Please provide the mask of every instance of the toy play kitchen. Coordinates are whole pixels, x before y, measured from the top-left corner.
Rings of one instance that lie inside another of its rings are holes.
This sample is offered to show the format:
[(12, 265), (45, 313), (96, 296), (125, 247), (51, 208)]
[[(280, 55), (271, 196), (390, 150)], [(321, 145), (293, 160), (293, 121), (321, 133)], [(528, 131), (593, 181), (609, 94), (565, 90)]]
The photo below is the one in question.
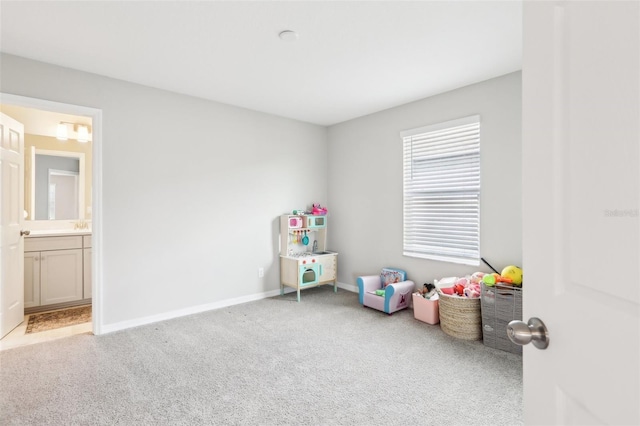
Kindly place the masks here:
[(327, 213), (326, 209), (315, 204), (310, 211), (294, 210), (292, 214), (285, 214), (281, 216), (280, 225), (280, 285), (281, 295), (284, 295), (284, 287), (286, 286), (296, 289), (298, 303), (300, 299), (300, 290), (326, 284), (333, 283), (335, 293), (337, 289), (337, 252), (326, 251)]

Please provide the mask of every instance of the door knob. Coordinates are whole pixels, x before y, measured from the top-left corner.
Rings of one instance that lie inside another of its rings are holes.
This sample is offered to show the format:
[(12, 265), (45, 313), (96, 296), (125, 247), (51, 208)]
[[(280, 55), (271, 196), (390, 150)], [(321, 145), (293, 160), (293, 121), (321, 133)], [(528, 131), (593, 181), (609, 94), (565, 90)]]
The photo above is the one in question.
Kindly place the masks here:
[(20, 236), (26, 236), (30, 235), (30, 230), (21, 230), (20, 232)]
[(538, 318), (533, 317), (529, 319), (528, 323), (524, 323), (523, 321), (515, 320), (510, 322), (507, 327), (507, 335), (512, 342), (519, 345), (525, 345), (532, 342), (536, 348), (543, 350), (547, 348), (549, 344), (549, 340), (548, 331), (544, 323)]

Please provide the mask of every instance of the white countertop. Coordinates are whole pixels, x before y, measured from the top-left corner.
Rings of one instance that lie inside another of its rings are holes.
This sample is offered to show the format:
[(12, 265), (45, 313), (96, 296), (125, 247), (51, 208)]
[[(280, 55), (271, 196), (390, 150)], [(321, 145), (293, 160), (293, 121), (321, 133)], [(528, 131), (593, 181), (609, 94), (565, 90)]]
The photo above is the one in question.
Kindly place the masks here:
[(92, 231), (89, 229), (42, 229), (40, 230), (31, 230), (27, 238), (32, 237), (60, 236), (70, 236), (91, 235)]

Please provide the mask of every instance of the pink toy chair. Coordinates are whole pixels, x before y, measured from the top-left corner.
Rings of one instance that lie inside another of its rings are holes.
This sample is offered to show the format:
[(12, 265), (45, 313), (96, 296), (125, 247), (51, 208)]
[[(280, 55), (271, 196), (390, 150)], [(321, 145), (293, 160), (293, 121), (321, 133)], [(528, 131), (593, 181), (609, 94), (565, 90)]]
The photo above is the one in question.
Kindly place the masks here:
[(363, 306), (373, 308), (389, 314), (408, 307), (411, 300), (411, 295), (415, 290), (415, 286), (414, 282), (406, 279), (406, 272), (402, 270), (394, 268), (383, 268), (380, 275), (361, 276), (357, 278), (357, 282), (359, 289), (359, 301)]

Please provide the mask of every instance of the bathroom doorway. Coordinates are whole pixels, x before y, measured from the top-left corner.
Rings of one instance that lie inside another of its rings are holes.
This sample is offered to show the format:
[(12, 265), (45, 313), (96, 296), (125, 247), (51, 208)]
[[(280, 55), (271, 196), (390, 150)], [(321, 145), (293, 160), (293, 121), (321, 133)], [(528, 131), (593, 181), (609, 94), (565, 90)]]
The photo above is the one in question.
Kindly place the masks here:
[[(24, 220), (22, 228), (31, 233), (29, 243), (24, 243), (25, 273), (22, 285), (25, 285), (25, 312), (24, 321), (0, 341), (0, 350), (59, 338), (81, 333), (100, 334), (101, 314), (101, 225), (101, 110), (0, 93), (0, 112), (24, 124), (24, 194)], [(32, 263), (46, 261), (42, 253), (53, 254), (48, 248), (41, 249), (33, 242), (51, 241), (68, 238), (79, 245), (63, 252), (67, 257), (47, 256), (48, 268)], [(42, 187), (42, 201), (36, 200), (36, 153), (53, 154), (56, 165), (45, 166)], [(40, 293), (40, 270), (58, 275), (66, 287), (57, 294), (55, 289)], [(50, 321), (41, 328), (36, 326), (40, 320)], [(36, 216), (36, 208), (44, 211), (46, 216)], [(3, 278), (0, 287), (12, 285)], [(76, 316), (75, 323), (67, 323), (67, 318)], [(58, 195), (51, 200), (52, 190)], [(75, 161), (66, 161), (64, 157), (69, 157)], [(73, 297), (66, 297), (70, 289)], [(66, 273), (71, 269), (75, 271), (71, 274)], [(63, 126), (66, 133), (60, 133)], [(82, 310), (82, 317), (76, 314)]]

